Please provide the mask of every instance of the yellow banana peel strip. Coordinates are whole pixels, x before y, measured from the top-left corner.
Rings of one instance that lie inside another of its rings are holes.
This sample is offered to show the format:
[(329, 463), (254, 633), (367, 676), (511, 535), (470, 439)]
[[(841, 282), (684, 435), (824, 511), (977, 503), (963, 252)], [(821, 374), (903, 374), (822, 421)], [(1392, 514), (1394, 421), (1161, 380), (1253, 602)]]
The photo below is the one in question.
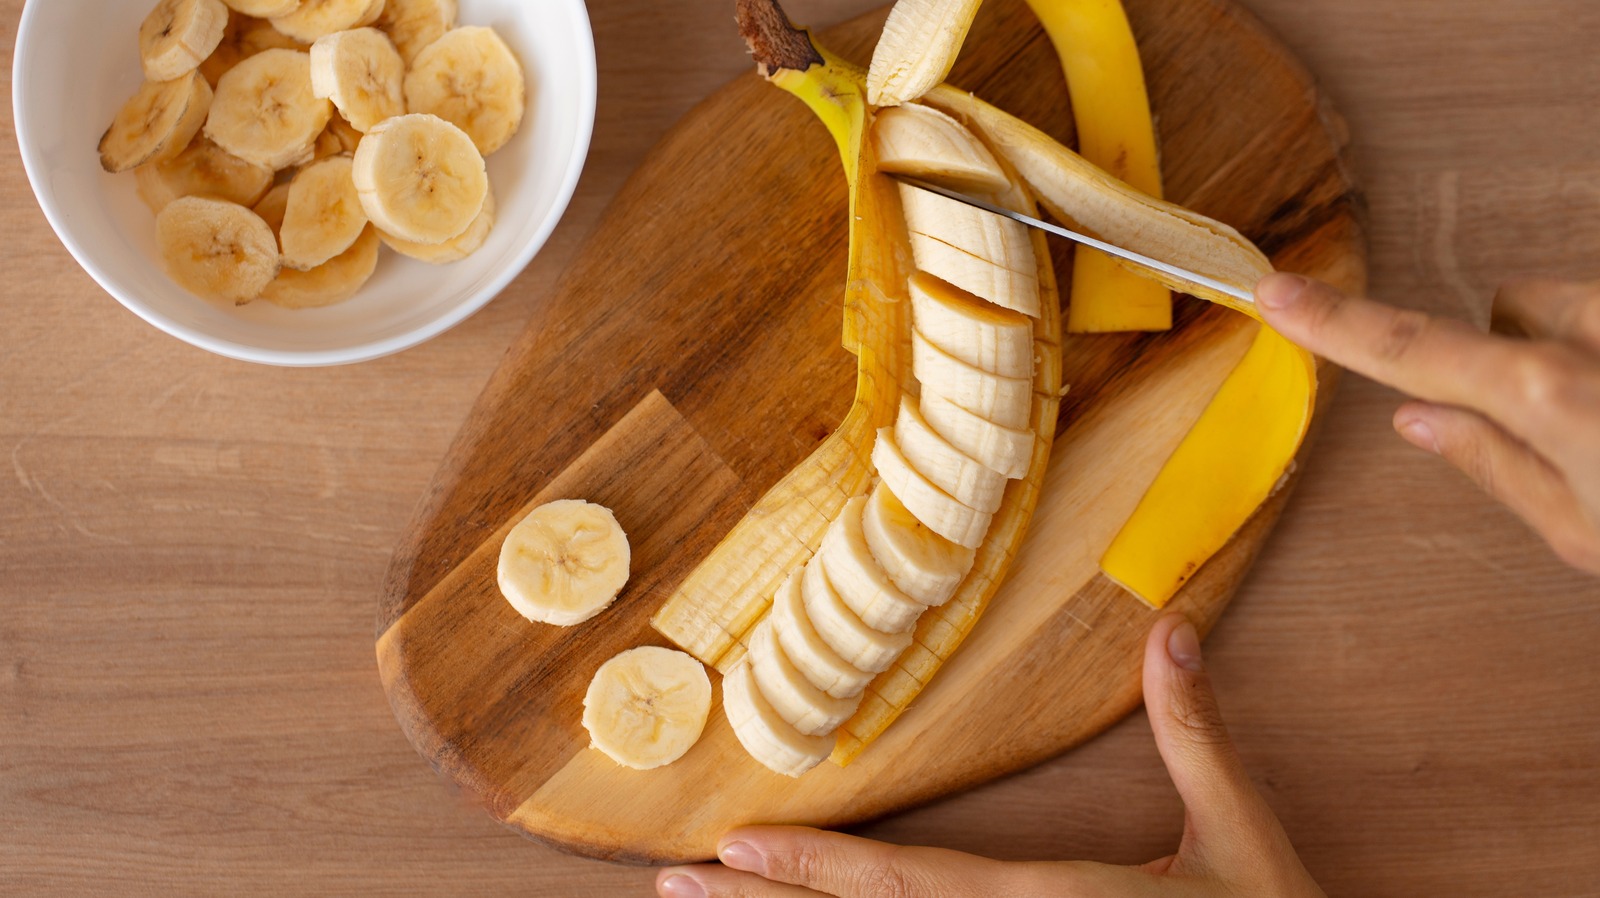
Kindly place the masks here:
[[(1125, 183), (1158, 199), (1164, 195), (1155, 130), (1139, 50), (1121, 0), (1027, 0), (1054, 45), (1066, 76), (1076, 127), (1080, 155)], [(1098, 251), (1079, 246), (1075, 256), (1067, 330), (1072, 333), (1170, 330), (1172, 322), (1172, 296), (1163, 285), (1129, 272)]]

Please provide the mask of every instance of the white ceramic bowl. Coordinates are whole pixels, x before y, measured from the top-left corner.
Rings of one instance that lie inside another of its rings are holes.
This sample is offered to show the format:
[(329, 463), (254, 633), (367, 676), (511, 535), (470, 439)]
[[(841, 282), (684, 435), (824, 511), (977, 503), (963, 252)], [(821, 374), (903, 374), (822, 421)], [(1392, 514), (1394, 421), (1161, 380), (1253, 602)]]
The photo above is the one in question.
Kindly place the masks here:
[(554, 229), (575, 189), (588, 148), (595, 114), (596, 78), (593, 38), (583, 0), (460, 0), (460, 23), (495, 26), (522, 59), (528, 79), (528, 113), (517, 137), (487, 161), (499, 206), (498, 221), (485, 247), (466, 261), (435, 267), (384, 251), (377, 273), (356, 298), (324, 309), (286, 310), (260, 302), (229, 310), (190, 296), (164, 274), (155, 248), (153, 215), (137, 197), (133, 174), (109, 175), (100, 168), (96, 144), (115, 114), (142, 81), (136, 43), (137, 27), (155, 0), (27, 0), (14, 46), (13, 101), (17, 137), (31, 185), (52, 227), (77, 261), (106, 291), (144, 320), (193, 345), (236, 359), (287, 366), (333, 365), (372, 359), (406, 349), (449, 329), (485, 305), (523, 270)]

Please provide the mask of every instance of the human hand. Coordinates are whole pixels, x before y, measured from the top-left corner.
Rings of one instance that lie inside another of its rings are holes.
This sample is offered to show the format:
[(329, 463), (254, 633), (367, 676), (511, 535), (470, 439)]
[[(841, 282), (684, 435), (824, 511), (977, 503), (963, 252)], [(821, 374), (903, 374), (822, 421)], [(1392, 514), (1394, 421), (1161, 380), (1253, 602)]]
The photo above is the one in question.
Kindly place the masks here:
[(1502, 286), (1493, 303), (1494, 334), (1481, 333), (1464, 323), (1344, 295), (1328, 285), (1295, 275), (1273, 274), (1256, 286), (1257, 304), (1268, 323), (1291, 341), (1352, 370), (1418, 398), (1397, 410), (1393, 425), (1408, 442), (1445, 458), (1530, 524), (1567, 564), (1600, 575), (1600, 282), (1523, 281)]
[(664, 898), (795, 898), (825, 896), (844, 898), (1130, 898), (1257, 896), (1276, 898), (1318, 898), (1323, 895), (1299, 861), (1275, 816), (1251, 783), (1225, 729), (1207, 674), (1203, 671), (1197, 632), (1183, 616), (1171, 613), (1157, 621), (1146, 643), (1143, 677), (1146, 705), (1159, 751), (1185, 806), (1185, 830), (1176, 854), (1133, 868), (1085, 862), (1002, 862), (950, 850), (899, 846), (801, 827), (757, 826), (728, 832), (718, 848), (722, 863), (668, 868), (657, 874), (657, 891)]

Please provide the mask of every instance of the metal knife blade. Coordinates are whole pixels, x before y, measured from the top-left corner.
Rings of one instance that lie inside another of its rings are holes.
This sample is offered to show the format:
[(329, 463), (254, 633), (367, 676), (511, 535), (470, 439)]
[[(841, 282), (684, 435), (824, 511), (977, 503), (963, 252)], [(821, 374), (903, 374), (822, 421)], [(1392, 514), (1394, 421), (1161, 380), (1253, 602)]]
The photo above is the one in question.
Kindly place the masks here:
[(889, 174), (898, 181), (1007, 218), (1020, 223), (1091, 247), (1105, 253), (1166, 274), (1178, 280), (1211, 289), (1249, 304), (1254, 302), (1253, 296), (1248, 292), (1195, 272), (1114, 245), (1094, 238), (926, 181), (896, 174)]

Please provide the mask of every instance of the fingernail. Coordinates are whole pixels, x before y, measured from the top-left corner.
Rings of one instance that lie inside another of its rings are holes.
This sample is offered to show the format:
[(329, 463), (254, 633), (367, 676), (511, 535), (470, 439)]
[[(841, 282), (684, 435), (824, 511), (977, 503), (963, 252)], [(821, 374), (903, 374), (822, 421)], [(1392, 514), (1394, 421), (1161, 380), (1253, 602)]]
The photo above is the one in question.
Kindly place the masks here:
[(1268, 309), (1281, 311), (1289, 308), (1297, 302), (1311, 284), (1310, 280), (1300, 275), (1281, 273), (1276, 273), (1264, 278), (1258, 285), (1255, 292), (1257, 301), (1260, 305)]
[(686, 875), (671, 875), (660, 885), (660, 893), (668, 898), (705, 898), (706, 892), (701, 883)]
[(1200, 642), (1197, 630), (1188, 620), (1184, 620), (1170, 633), (1167, 645), (1169, 655), (1175, 664), (1191, 672), (1199, 672), (1203, 670)]
[(1436, 454), (1440, 452), (1436, 436), (1431, 426), (1421, 419), (1414, 419), (1400, 424), (1399, 433), (1405, 440), (1418, 448)]
[(765, 870), (764, 858), (754, 847), (745, 842), (735, 841), (722, 846), (718, 852), (719, 858), (724, 865), (738, 870), (760, 874), (764, 874)]

